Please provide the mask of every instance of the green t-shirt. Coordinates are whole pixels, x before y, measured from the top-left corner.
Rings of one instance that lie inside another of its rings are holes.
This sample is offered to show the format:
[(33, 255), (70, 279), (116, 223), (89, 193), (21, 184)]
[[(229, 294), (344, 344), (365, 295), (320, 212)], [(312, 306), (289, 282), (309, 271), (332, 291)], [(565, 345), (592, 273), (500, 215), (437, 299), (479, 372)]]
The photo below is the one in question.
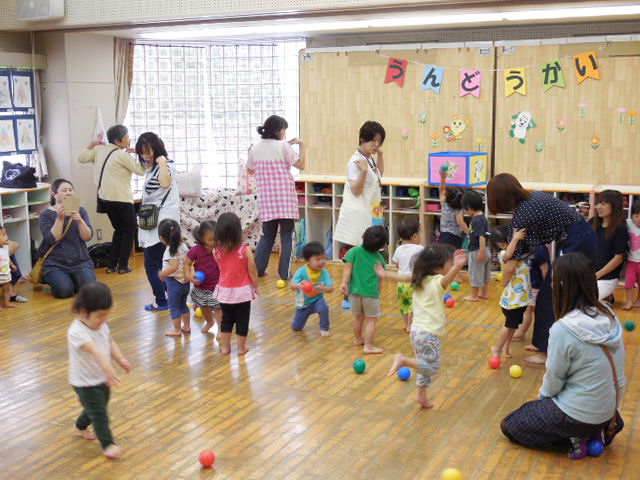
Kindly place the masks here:
[(379, 298), (379, 279), (374, 269), (375, 264), (380, 263), (384, 268), (386, 264), (383, 257), (379, 252), (371, 252), (360, 246), (350, 248), (342, 260), (353, 265), (349, 286), (349, 293), (356, 294), (368, 297)]

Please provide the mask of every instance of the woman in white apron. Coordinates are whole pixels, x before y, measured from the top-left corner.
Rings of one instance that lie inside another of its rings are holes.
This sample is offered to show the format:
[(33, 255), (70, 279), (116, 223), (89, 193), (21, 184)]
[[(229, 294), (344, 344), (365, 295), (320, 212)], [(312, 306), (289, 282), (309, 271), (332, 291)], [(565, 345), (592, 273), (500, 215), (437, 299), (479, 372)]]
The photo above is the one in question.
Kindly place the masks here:
[[(359, 147), (349, 160), (347, 167), (347, 177), (344, 188), (343, 199), (334, 233), (334, 239), (348, 246), (356, 246), (362, 244), (362, 235), (369, 226), (383, 224), (383, 219), (381, 203), (381, 179), (384, 169), (383, 151), (379, 149), (385, 140), (385, 131), (381, 124), (374, 121), (367, 121), (361, 127), (359, 133)], [(347, 299), (343, 303), (343, 308), (349, 308)]]

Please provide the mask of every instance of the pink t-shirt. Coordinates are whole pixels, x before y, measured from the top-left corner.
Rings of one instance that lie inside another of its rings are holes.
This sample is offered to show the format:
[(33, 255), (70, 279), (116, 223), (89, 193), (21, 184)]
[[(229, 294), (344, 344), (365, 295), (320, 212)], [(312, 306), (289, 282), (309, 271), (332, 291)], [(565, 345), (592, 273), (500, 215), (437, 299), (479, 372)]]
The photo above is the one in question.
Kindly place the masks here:
[(202, 271), (205, 275), (205, 280), (196, 286), (199, 289), (213, 291), (218, 283), (220, 275), (220, 270), (212, 252), (207, 251), (205, 247), (200, 244), (197, 244), (188, 251), (187, 256), (190, 260), (192, 260), (195, 271)]
[(295, 190), (295, 182), (291, 173), (291, 168), (298, 160), (298, 156), (288, 142), (279, 140), (263, 139), (250, 148), (246, 167), (256, 172), (257, 195), (260, 217), (263, 222), (275, 219), (299, 219), (299, 214), (298, 202)]
[(252, 300), (257, 297), (253, 284), (249, 275), (247, 251), (248, 246), (245, 244), (233, 252), (227, 252), (217, 246), (214, 250), (214, 255), (220, 269), (220, 277), (219, 282), (214, 291), (214, 297), (221, 303), (225, 303), (229, 304), (240, 303)]

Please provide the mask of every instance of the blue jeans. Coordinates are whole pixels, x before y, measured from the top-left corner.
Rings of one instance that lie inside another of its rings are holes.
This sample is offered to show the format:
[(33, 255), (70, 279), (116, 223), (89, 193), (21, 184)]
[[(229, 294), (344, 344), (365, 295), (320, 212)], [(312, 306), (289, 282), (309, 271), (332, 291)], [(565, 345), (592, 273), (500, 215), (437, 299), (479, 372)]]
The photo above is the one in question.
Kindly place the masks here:
[(22, 277), (22, 273), (21, 272), (18, 264), (15, 255), (10, 255), (10, 259), (14, 264), (16, 266), (16, 270), (15, 271), (11, 270), (11, 282), (10, 280), (11, 285), (15, 285), (20, 279)]
[(259, 241), (256, 249), (255, 260), (258, 276), (264, 276), (278, 231), (278, 225), (280, 228), (280, 239), (281, 243), (278, 273), (281, 279), (288, 280), (290, 275), (290, 268), (294, 225), (295, 221), (292, 219), (275, 219), (262, 223), (263, 234)]
[(328, 331), (330, 326), (329, 317), (329, 308), (322, 296), (321, 298), (320, 298), (305, 308), (300, 308), (296, 309), (294, 317), (291, 324), (292, 330), (299, 331), (303, 329), (310, 315), (315, 313), (319, 314), (320, 320), (320, 329), (324, 331)]
[(579, 252), (585, 254), (592, 262), (595, 258), (597, 253), (597, 237), (594, 230), (590, 224), (584, 220), (580, 219), (569, 226), (567, 230), (567, 237), (561, 242), (560, 249), (562, 254), (566, 254), (572, 252)]
[(159, 306), (167, 306), (166, 287), (165, 283), (158, 277), (158, 273), (162, 270), (162, 258), (165, 251), (166, 247), (162, 242), (160, 242), (150, 247), (144, 248), (144, 264), (148, 280), (152, 288), (153, 293), (155, 297), (155, 303)]
[(51, 288), (53, 296), (57, 298), (66, 298), (71, 297), (84, 285), (90, 283), (95, 282), (96, 278), (93, 270), (88, 268), (83, 268), (75, 272), (70, 273), (57, 267), (48, 271), (43, 277), (43, 283), (48, 284)]
[(190, 284), (188, 283), (182, 284), (172, 277), (167, 277), (166, 282), (168, 297), (168, 301), (171, 317), (173, 319), (179, 318), (186, 313), (190, 313), (187, 304), (187, 299), (190, 289)]

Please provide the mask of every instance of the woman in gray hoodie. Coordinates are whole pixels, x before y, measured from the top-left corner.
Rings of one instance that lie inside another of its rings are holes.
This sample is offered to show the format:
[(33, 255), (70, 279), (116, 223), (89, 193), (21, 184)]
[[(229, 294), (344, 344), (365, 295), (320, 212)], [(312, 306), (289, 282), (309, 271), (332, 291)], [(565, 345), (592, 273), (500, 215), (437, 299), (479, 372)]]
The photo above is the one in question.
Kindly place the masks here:
[[(625, 383), (624, 368), (625, 353), (620, 322), (611, 310), (598, 300), (598, 289), (592, 264), (588, 258), (580, 253), (569, 253), (558, 258), (553, 267), (553, 305), (557, 320), (550, 330), (546, 369), (538, 399), (526, 403), (506, 417), (501, 424), (502, 431), (513, 442), (530, 447), (541, 447), (553, 444), (565, 443), (570, 445), (569, 458), (580, 459), (587, 455), (587, 442), (592, 439), (599, 439), (607, 446), (624, 425), (617, 410)], [(610, 353), (617, 375), (618, 393), (616, 389), (612, 368), (604, 349)], [(606, 428), (614, 415), (618, 423), (614, 431), (608, 433)]]

